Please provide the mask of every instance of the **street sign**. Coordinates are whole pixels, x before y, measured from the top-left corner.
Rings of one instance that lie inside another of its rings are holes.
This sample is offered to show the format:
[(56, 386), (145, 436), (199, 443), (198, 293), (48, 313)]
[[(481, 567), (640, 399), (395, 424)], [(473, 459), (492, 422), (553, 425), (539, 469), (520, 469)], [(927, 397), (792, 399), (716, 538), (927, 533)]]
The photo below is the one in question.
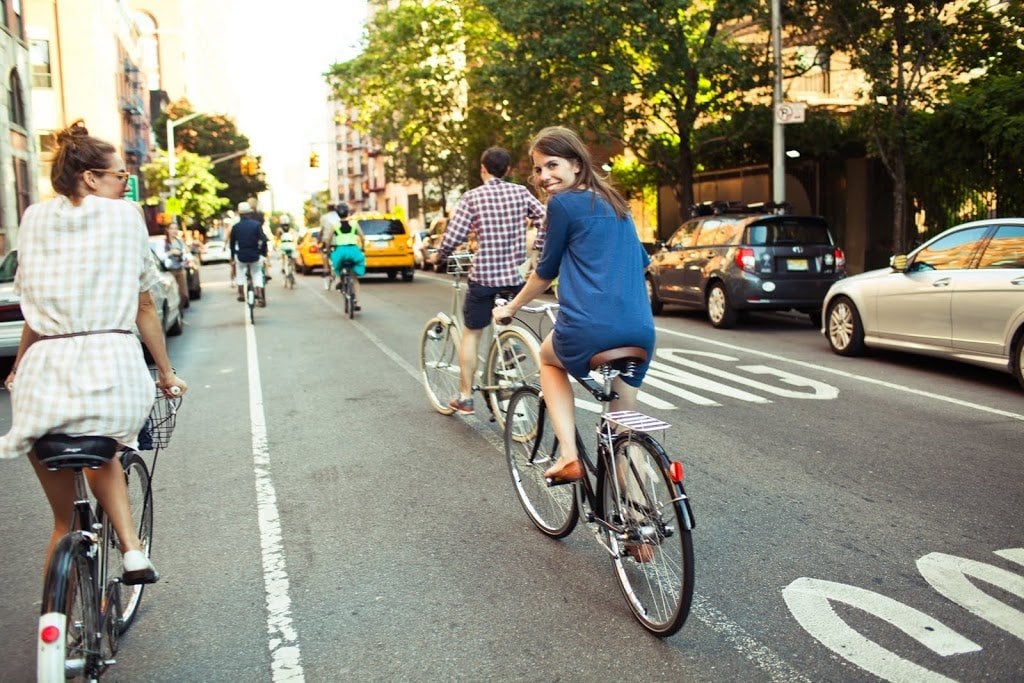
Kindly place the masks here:
[(165, 203), (165, 213), (171, 216), (180, 216), (182, 213), (182, 204), (180, 199), (176, 197), (169, 197)]
[(131, 201), (139, 202), (139, 181), (138, 176), (133, 174), (128, 177), (127, 192), (125, 198)]
[(163, 184), (168, 187), (174, 187), (181, 184), (181, 180), (176, 177), (172, 178), (168, 178), (163, 181)]
[(775, 111), (775, 118), (777, 123), (781, 124), (802, 123), (805, 121), (806, 103), (798, 102), (785, 102), (776, 106)]

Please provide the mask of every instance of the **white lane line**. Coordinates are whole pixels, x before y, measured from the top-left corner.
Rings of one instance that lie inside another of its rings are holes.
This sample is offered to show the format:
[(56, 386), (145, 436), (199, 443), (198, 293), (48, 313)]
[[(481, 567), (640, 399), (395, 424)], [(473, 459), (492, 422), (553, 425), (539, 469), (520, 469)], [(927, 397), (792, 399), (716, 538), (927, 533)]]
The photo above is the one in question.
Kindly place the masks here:
[(895, 383), (863, 376), (831, 368), (772, 354), (695, 335), (680, 332), (660, 327), (656, 327), (658, 332), (729, 349), (739, 352), (755, 355), (813, 370), (864, 382), (952, 404), (1017, 420), (1024, 421), (1024, 414), (1015, 413), (909, 387)]
[(255, 481), (264, 581), (266, 597), (268, 644), (271, 657), (272, 681), (302, 683), (304, 678), (297, 632), (292, 623), (288, 576), (286, 571), (279, 511), (276, 502), (276, 493), (270, 474), (270, 460), (254, 326), (248, 321), (248, 307), (241, 306), (246, 333), (250, 414)]

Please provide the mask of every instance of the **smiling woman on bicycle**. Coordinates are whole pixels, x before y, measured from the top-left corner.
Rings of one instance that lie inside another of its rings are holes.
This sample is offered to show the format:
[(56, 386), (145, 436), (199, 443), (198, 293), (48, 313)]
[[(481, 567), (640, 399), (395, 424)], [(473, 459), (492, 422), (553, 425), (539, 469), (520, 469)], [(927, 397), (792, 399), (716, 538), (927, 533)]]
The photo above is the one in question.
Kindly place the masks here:
[[(158, 280), (141, 211), (123, 198), (128, 177), (123, 160), (113, 146), (90, 136), (80, 120), (57, 134), (57, 148), (52, 162), (51, 179), (57, 198), (27, 208), (19, 232), (19, 264), (15, 282), (25, 320), (17, 357), (5, 384), (12, 393), (13, 424), (9, 433), (0, 439), (0, 459), (29, 454), (38, 438), (53, 431), (75, 436), (108, 436), (132, 448), (153, 404), (153, 381), (131, 326), (135, 324), (159, 371), (157, 385), (170, 395), (174, 386), (183, 393), (188, 386), (174, 374), (165, 346), (162, 328), (149, 290)], [(126, 582), (151, 583), (159, 577), (143, 551), (131, 518), (124, 473), (116, 457), (98, 469), (86, 471), (90, 487), (111, 520), (122, 545)], [(47, 554), (68, 530), (75, 491), (72, 470), (48, 471), (32, 454), (31, 460), (54, 514), (54, 528)]]
[(560, 311), (554, 328), (541, 345), (540, 382), (561, 450), (558, 461), (544, 473), (552, 484), (566, 484), (582, 479), (584, 471), (576, 450), (574, 397), (568, 374), (582, 378), (590, 372), (589, 361), (598, 352), (621, 346), (637, 346), (646, 349), (648, 358), (631, 377), (616, 377), (614, 391), (621, 397), (611, 405), (612, 410), (631, 409), (653, 353), (656, 332), (644, 282), (644, 270), (649, 262), (623, 197), (594, 171), (589, 152), (575, 132), (558, 126), (543, 129), (533, 140), (530, 151), (534, 170), (533, 181), (551, 196), (548, 202), (545, 240), (540, 260), (525, 286), (508, 305), (493, 309), (494, 320), (506, 319), (547, 289), (558, 276)]

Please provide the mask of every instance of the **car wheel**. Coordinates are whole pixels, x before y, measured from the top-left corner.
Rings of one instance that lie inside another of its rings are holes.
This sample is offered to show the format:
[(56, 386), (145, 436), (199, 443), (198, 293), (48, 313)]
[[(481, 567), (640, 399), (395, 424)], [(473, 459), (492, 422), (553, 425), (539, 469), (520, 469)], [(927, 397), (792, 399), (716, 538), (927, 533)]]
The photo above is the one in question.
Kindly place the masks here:
[(406, 282), (411, 282), (414, 278), (414, 269), (409, 269), (401, 272), (402, 280)]
[(1014, 375), (1023, 389), (1024, 387), (1024, 328), (1021, 328), (1018, 332), (1011, 356), (1011, 367)]
[(830, 302), (826, 316), (827, 327), (826, 334), (829, 343), (833, 351), (839, 355), (850, 356), (861, 355), (864, 351), (864, 329), (857, 308), (850, 299), (844, 296), (839, 296)]
[(652, 278), (649, 276), (645, 278), (646, 289), (652, 312), (655, 315), (659, 315), (662, 311), (664, 305), (657, 293), (656, 286)]
[(731, 305), (724, 285), (720, 282), (715, 282), (708, 290), (705, 301), (709, 320), (714, 327), (722, 329), (729, 328), (735, 325), (737, 318), (737, 312)]

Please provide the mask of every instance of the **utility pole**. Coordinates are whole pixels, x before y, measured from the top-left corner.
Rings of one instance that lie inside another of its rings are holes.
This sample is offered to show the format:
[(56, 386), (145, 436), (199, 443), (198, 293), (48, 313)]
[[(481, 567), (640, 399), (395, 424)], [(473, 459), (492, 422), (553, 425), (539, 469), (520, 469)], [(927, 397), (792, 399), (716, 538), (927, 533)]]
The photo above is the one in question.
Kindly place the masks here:
[(783, 124), (779, 120), (778, 111), (783, 102), (783, 97), (781, 19), (781, 0), (772, 0), (771, 9), (771, 28), (773, 49), (774, 67), (773, 105), (772, 110), (773, 121), (772, 150), (772, 201), (777, 204), (785, 203), (785, 140)]

